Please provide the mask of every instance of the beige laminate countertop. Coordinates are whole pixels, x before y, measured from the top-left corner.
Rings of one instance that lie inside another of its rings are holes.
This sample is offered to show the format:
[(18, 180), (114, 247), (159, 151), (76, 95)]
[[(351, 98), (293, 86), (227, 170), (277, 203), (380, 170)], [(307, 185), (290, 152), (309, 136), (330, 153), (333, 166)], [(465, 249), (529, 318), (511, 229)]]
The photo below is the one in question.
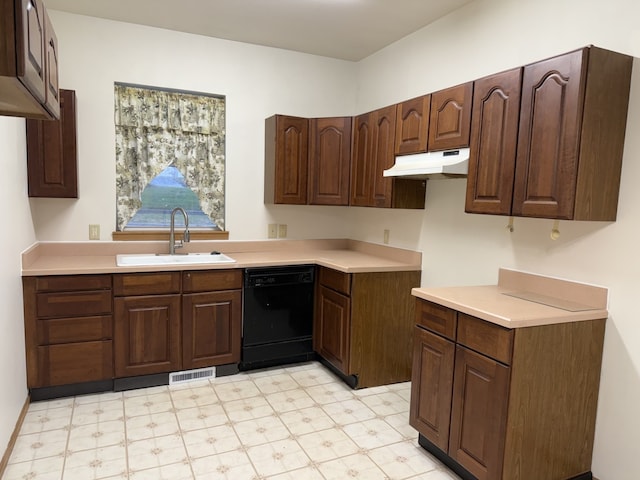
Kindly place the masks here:
[(411, 293), (416, 297), (436, 303), (505, 327), (510, 328), (518, 328), (607, 318), (607, 300), (608, 290), (602, 287), (512, 270), (500, 269), (498, 284), (494, 285), (424, 288), (414, 288)]
[(144, 266), (116, 266), (116, 255), (121, 254), (166, 253), (168, 246), (166, 242), (38, 242), (22, 253), (22, 276), (114, 273), (220, 269), (286, 265), (314, 264), (331, 268), (347, 273), (398, 271), (416, 271), (421, 269), (421, 253), (414, 251), (347, 239), (328, 239), (324, 240), (279, 240), (257, 241), (200, 241), (188, 243), (181, 252), (196, 253), (219, 251), (233, 258), (235, 263), (213, 264), (187, 264)]

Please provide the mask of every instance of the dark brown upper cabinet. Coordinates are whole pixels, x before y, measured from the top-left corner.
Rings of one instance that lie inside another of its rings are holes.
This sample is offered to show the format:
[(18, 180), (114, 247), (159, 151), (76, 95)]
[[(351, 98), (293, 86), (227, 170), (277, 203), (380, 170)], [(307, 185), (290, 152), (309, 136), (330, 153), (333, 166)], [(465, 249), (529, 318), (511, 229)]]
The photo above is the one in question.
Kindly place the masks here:
[(633, 57), (594, 47), (587, 47), (582, 49), (532, 64), (524, 67), (512, 213), (517, 216), (599, 221), (614, 221), (616, 217)]
[(349, 199), (349, 170), (351, 154), (351, 117), (316, 118), (312, 119), (280, 115), (274, 115), (265, 121), (265, 203), (287, 204), (348, 205)]
[(310, 135), (308, 189), (309, 193), (309, 203), (317, 205), (349, 205), (349, 190), (351, 147), (351, 135), (352, 121), (351, 117), (335, 117), (310, 119)]
[(478, 213), (510, 215), (511, 211), (520, 107), (520, 97), (522, 74), (522, 67), (490, 76), (474, 81), (473, 115), (471, 127), (470, 152), (465, 211), (469, 213)]
[(399, 155), (415, 153), (426, 152), (427, 146), (429, 119), (431, 97), (429, 94), (399, 103), (397, 109), (397, 113), (395, 139), (395, 154)]
[(424, 208), (426, 185), (424, 180), (384, 177), (382, 172), (394, 165), (396, 122), (397, 116), (396, 105), (392, 105), (355, 117), (353, 127), (353, 147), (351, 165), (351, 196), (350, 205), (372, 207), (417, 209)]
[(60, 120), (51, 121), (30, 119), (26, 120), (27, 152), (28, 191), (30, 197), (78, 198), (77, 167), (77, 148), (76, 101), (75, 90), (60, 90)]
[(58, 63), (58, 51), (57, 40), (42, 0), (7, 0), (0, 3), (0, 115), (6, 115), (49, 120), (59, 118)]
[(280, 115), (276, 115), (265, 119), (265, 203), (288, 204), (307, 204), (309, 122), (307, 118)]
[(471, 114), (473, 91), (473, 81), (464, 84), (442, 90), (431, 94), (431, 102), (428, 141), (428, 151), (434, 151), (452, 149), (469, 146)]

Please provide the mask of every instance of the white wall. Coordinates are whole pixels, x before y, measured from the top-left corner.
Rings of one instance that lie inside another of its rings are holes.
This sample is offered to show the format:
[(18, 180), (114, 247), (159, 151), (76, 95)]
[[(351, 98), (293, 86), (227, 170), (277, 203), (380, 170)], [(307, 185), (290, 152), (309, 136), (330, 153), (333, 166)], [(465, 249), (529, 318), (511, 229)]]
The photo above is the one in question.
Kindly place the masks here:
[[(288, 236), (296, 236), (297, 226), (307, 219), (313, 221), (316, 212), (322, 217), (322, 211), (292, 211), (281, 220), (279, 207), (264, 207), (263, 197), (264, 119), (276, 113), (306, 116), (352, 115), (355, 103), (355, 67), (353, 63), (258, 46), (91, 18), (52, 11), (51, 16), (58, 37), (60, 54), (60, 86), (76, 91), (78, 116), (79, 199), (54, 201), (47, 199), (33, 201), (37, 237), (41, 240), (88, 240), (88, 224), (101, 224), (101, 239), (109, 240), (115, 227), (115, 190), (113, 85), (116, 81), (212, 93), (225, 95), (227, 104), (226, 117), (226, 169), (226, 226), (234, 240), (266, 237), (268, 223), (292, 223)], [(328, 227), (327, 236), (343, 236), (341, 224)]]
[(20, 253), (35, 241), (35, 238), (27, 194), (25, 120), (7, 117), (0, 117), (0, 162), (2, 166), (2, 175), (0, 175), (0, 203), (3, 213), (2, 260), (0, 270), (0, 374), (2, 381), (0, 392), (0, 459), (4, 453), (19, 414), (27, 398), (22, 297)]
[[(640, 61), (635, 59), (617, 222), (560, 222), (561, 238), (555, 241), (550, 240), (551, 220), (515, 219), (515, 231), (511, 234), (506, 231), (507, 218), (464, 214), (465, 180), (428, 181), (426, 209), (420, 217), (406, 215), (392, 228), (391, 239), (423, 250), (423, 285), (452, 285), (495, 283), (498, 265), (602, 285), (609, 288), (609, 309), (596, 431), (593, 472), (600, 480), (636, 480), (640, 469), (637, 456), (640, 443), (640, 330), (635, 303), (640, 275), (640, 257), (638, 253), (639, 225), (635, 223), (640, 197), (637, 181), (640, 176), (640, 138)], [(356, 110), (362, 112), (592, 44), (640, 57), (640, 4), (629, 0), (592, 1), (574, 0), (494, 0), (476, 2), (360, 62), (358, 76), (358, 102)], [(390, 213), (374, 211), (362, 216), (362, 223), (353, 222), (352, 237), (380, 242), (383, 223), (391, 221)]]
[[(640, 440), (640, 328), (636, 323), (634, 298), (640, 263), (635, 247), (640, 231), (634, 222), (634, 206), (640, 205), (640, 193), (635, 184), (640, 175), (640, 146), (636, 133), (640, 127), (640, 65), (635, 65), (617, 223), (560, 222), (561, 238), (550, 240), (551, 220), (516, 219), (512, 235), (505, 230), (507, 218), (464, 214), (465, 180), (430, 181), (427, 187), (427, 203), (425, 211), (390, 211), (378, 209), (330, 207), (263, 206), (263, 119), (274, 113), (314, 116), (348, 115), (362, 112), (591, 44), (640, 57), (639, 7), (634, 0), (479, 0), (357, 64), (278, 50), (54, 12), (52, 18), (60, 43), (61, 86), (77, 91), (79, 116), (80, 200), (31, 200), (36, 235), (39, 240), (87, 240), (88, 223), (100, 223), (104, 240), (114, 227), (113, 81), (120, 81), (227, 94), (227, 224), (233, 239), (265, 239), (267, 223), (287, 223), (290, 238), (348, 236), (381, 243), (383, 229), (388, 228), (392, 245), (423, 250), (423, 285), (443, 285), (495, 283), (499, 265), (608, 286), (611, 290), (593, 467), (594, 474), (602, 480), (636, 480), (638, 468), (635, 456)], [(0, 124), (0, 137), (25, 141), (12, 122)], [(23, 245), (32, 238), (28, 211), (21, 225)], [(0, 352), (5, 341), (16, 359), (23, 352), (15, 352), (17, 329), (10, 340), (0, 339)], [(14, 382), (19, 397), (24, 392), (22, 371)], [(24, 181), (23, 172), (15, 172), (2, 182)], [(13, 278), (7, 298), (15, 302), (17, 279)], [(23, 166), (22, 153), (8, 152)], [(19, 399), (8, 396), (14, 412)], [(17, 305), (11, 314), (21, 318)], [(7, 149), (0, 141), (0, 154)]]

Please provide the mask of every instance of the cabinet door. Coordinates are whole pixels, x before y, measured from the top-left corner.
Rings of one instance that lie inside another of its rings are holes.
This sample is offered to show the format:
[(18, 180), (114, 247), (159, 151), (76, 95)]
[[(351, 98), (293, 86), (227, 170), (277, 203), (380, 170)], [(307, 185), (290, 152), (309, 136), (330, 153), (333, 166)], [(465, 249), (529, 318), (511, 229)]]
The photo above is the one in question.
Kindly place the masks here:
[(58, 80), (58, 45), (57, 38), (48, 14), (44, 9), (45, 43), (44, 49), (46, 66), (45, 71), (45, 108), (57, 119), (60, 115), (60, 94)]
[(321, 286), (319, 290), (318, 308), (316, 317), (317, 321), (314, 338), (315, 349), (319, 354), (346, 375), (350, 374), (349, 370), (350, 338), (351, 323), (350, 318), (350, 298)]
[(470, 127), (473, 90), (473, 82), (460, 85), (431, 94), (431, 103), (429, 129), (428, 151), (443, 150), (468, 146), (470, 137)]
[(46, 102), (46, 78), (45, 67), (46, 63), (45, 42), (45, 7), (41, 0), (21, 0), (15, 3), (20, 6), (16, 12), (16, 25), (18, 29), (17, 34), (20, 38), (18, 44), (22, 44), (22, 49), (17, 49), (17, 75), (30, 92), (42, 105)]
[(409, 423), (429, 440), (444, 452), (448, 450), (455, 348), (454, 343), (442, 337), (433, 334), (419, 327), (414, 327), (411, 400)]
[(405, 101), (401, 103), (397, 107), (397, 114), (395, 138), (395, 154), (398, 155), (423, 152), (426, 152), (427, 146), (428, 130), (431, 98), (429, 94), (420, 97)]
[(310, 120), (309, 175), (308, 187), (309, 191), (309, 203), (317, 205), (349, 205), (349, 188), (351, 149), (351, 117), (340, 117), (336, 118), (322, 118)]
[(475, 81), (470, 144), (470, 152), (465, 211), (471, 213), (510, 215), (512, 203), (519, 116), (520, 110), (520, 96), (522, 69), (518, 68)]
[(155, 296), (129, 297), (114, 298), (114, 323), (115, 377), (124, 377), (169, 372), (181, 369), (180, 295), (159, 295)]
[(183, 369), (199, 368), (232, 363), (240, 361), (241, 339), (241, 290), (211, 292), (183, 295), (182, 317), (183, 325)]
[(277, 115), (266, 120), (265, 131), (266, 135), (265, 142), (265, 161), (265, 202), (280, 204), (307, 204), (308, 165), (308, 146), (309, 130), (308, 119), (305, 118)]
[(456, 346), (456, 353), (449, 447), (449, 456), (480, 480), (501, 480), (506, 430), (507, 406), (509, 391), (510, 369), (491, 359), (460, 346)]
[(513, 206), (513, 215), (567, 219), (572, 218), (576, 187), (579, 137), (583, 107), (581, 99), (584, 91), (586, 58), (588, 50), (584, 49), (525, 66), (523, 76), (521, 116), (519, 130)]
[(350, 205), (355, 206), (370, 206), (371, 176), (371, 171), (370, 160), (371, 155), (373, 130), (371, 113), (367, 113), (354, 118), (353, 125), (353, 145), (351, 165), (350, 187)]
[(392, 206), (392, 189), (393, 185), (392, 178), (383, 176), (383, 171), (392, 167), (394, 163), (396, 120), (396, 104), (374, 111), (373, 134), (373, 145), (371, 151), (371, 170), (372, 168), (371, 179), (372, 183), (370, 205), (377, 207), (384, 207), (388, 208)]
[(26, 120), (27, 148), (28, 192), (30, 197), (77, 198), (77, 161), (76, 138), (76, 113), (75, 92), (71, 90), (60, 90), (60, 121), (50, 121), (30, 119)]

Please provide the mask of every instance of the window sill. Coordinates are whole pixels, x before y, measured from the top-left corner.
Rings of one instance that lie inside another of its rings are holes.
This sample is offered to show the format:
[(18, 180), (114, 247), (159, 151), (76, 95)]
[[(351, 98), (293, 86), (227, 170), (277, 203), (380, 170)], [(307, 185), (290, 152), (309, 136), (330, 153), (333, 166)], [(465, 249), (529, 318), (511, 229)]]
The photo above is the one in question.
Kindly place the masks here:
[[(142, 230), (116, 231), (112, 232), (112, 240), (117, 241), (153, 241), (158, 240), (169, 241), (169, 230), (161, 229), (156, 230)], [(200, 240), (228, 240), (229, 236), (229, 231), (209, 230), (190, 230), (190, 239), (195, 241)], [(182, 230), (175, 232), (176, 241), (182, 239)]]

